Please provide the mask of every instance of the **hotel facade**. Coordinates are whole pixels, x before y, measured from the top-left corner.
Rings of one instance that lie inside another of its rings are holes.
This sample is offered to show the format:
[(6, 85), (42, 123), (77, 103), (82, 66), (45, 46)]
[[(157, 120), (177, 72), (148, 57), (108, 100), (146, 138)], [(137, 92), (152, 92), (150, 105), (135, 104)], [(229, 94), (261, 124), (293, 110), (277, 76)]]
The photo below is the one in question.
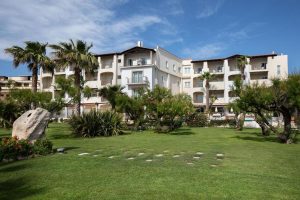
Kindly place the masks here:
[[(231, 116), (231, 110), (227, 109), (226, 105), (235, 99), (232, 90), (233, 81), (236, 77), (241, 76), (241, 72), (238, 67), (237, 62), (237, 58), (242, 55), (235, 55), (224, 58), (202, 60), (182, 59), (160, 47), (152, 48), (144, 48), (142, 42), (138, 42), (137, 46), (121, 52), (102, 54), (96, 55), (99, 62), (99, 67), (92, 73), (88, 73), (83, 70), (82, 75), (85, 81), (85, 85), (93, 89), (92, 97), (88, 98), (82, 97), (82, 112), (87, 112), (92, 109), (101, 110), (108, 109), (109, 105), (106, 99), (100, 97), (97, 91), (103, 87), (111, 85), (120, 85), (124, 87), (124, 91), (130, 96), (136, 95), (139, 87), (147, 87), (152, 90), (156, 85), (170, 89), (173, 94), (186, 93), (191, 96), (193, 103), (196, 108), (203, 109), (205, 106), (205, 80), (200, 80), (199, 77), (203, 72), (209, 72), (215, 75), (213, 80), (210, 83), (210, 95), (214, 95), (217, 98), (212, 107), (216, 117)], [(287, 78), (288, 74), (288, 56), (272, 53), (263, 55), (247, 55), (248, 63), (245, 67), (245, 80), (246, 84), (251, 84), (255, 83), (264, 84), (270, 84), (272, 78)], [(55, 81), (58, 77), (62, 76), (67, 78), (74, 75), (74, 71), (71, 66), (64, 69), (56, 69), (53, 76), (49, 71), (40, 70), (40, 90), (51, 92), (54, 99), (58, 93), (58, 89), (55, 85)], [(73, 105), (68, 105), (61, 113), (60, 117), (67, 118), (75, 111)], [(65, 99), (68, 103), (70, 99), (66, 93)]]

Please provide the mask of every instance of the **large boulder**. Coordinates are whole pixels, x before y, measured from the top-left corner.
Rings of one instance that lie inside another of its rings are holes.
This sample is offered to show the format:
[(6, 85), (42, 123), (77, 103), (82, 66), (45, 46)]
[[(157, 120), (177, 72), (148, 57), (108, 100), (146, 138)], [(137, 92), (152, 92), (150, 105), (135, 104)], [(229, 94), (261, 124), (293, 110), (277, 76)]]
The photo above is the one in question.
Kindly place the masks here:
[(13, 124), (13, 127), (12, 136), (16, 136), (20, 139), (27, 139), (31, 141), (34, 141), (44, 136), (45, 129), (47, 126), (48, 122), (50, 118), (50, 113), (46, 110), (42, 108), (37, 108), (34, 110), (30, 110), (21, 115)]

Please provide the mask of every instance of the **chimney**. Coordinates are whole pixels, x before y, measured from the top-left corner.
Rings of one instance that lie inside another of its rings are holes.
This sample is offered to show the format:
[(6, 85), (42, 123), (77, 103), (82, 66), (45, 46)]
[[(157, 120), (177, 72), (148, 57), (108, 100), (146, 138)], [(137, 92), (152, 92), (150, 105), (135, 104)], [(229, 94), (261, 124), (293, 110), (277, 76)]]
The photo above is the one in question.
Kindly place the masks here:
[(137, 44), (138, 47), (143, 47), (143, 42), (142, 41), (138, 41)]

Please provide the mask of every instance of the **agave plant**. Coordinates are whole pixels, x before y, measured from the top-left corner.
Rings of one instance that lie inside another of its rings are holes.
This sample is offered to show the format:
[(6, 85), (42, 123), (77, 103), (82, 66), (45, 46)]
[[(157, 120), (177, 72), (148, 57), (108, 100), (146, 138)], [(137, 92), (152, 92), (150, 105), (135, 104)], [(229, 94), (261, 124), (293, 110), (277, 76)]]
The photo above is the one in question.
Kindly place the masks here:
[(69, 123), (70, 124), (72, 129), (75, 136), (84, 137), (108, 136), (120, 135), (121, 131), (121, 118), (117, 113), (109, 111), (102, 112), (98, 112), (94, 110), (92, 110), (92, 111), (88, 113), (84, 113), (80, 116), (81, 115), (74, 115), (70, 118)]

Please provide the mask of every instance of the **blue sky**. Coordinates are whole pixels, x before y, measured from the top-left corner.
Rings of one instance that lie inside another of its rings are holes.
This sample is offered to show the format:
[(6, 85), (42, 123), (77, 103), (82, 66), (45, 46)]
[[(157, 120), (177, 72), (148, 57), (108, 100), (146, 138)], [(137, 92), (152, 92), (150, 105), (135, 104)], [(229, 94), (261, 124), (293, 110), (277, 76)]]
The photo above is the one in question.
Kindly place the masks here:
[(53, 43), (69, 40), (69, 38), (85, 40), (94, 44), (92, 51), (98, 53), (117, 51), (134, 46), (137, 40), (142, 40), (147, 47), (161, 46), (182, 58), (190, 58), (197, 59), (229, 56), (233, 54), (261, 54), (274, 52), (287, 54), (289, 58), (289, 72), (300, 72), (300, 0), (294, 0), (169, 0), (37, 0), (9, 0), (11, 1), (0, 1), (0, 75), (21, 75), (30, 74), (24, 66), (14, 69), (11, 64), (11, 58), (3, 52), (4, 48), (14, 45), (22, 45), (23, 41), (29, 40)]

